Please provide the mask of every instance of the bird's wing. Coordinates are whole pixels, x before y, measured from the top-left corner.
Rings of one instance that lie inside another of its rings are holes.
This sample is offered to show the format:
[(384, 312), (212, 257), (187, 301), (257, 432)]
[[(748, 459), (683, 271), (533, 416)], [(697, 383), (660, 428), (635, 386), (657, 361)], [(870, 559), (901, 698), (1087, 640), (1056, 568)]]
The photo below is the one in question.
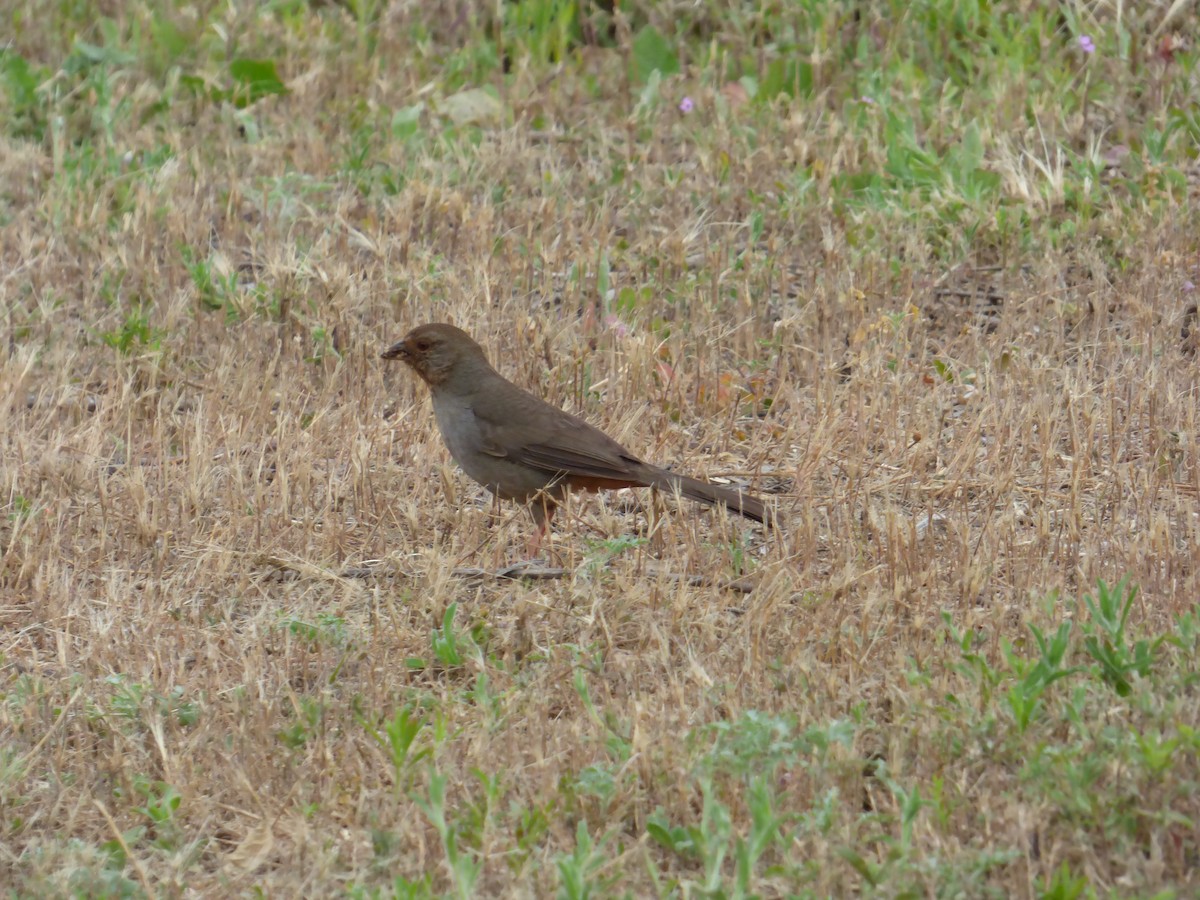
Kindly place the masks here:
[[(473, 409), (487, 453), (533, 468), (557, 474), (612, 481), (640, 480), (637, 471), (643, 464), (617, 442), (589, 424), (523, 391), (492, 407), (475, 404)], [(502, 405), (506, 414), (502, 418), (495, 410)]]
[(558, 441), (553, 443), (525, 445), (515, 458), (526, 465), (548, 471), (563, 472), (576, 477), (597, 479), (602, 481), (627, 482), (641, 480), (636, 471), (639, 461), (626, 453), (595, 452), (595, 447), (571, 446), (568, 441)]

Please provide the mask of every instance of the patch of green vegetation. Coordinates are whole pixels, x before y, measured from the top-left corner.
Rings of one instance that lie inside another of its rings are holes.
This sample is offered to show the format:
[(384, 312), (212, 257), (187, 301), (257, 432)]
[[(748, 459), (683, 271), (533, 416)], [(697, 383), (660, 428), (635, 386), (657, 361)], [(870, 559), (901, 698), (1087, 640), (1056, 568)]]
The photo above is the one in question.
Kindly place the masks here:
[(101, 332), (99, 336), (102, 342), (124, 356), (136, 353), (148, 352), (155, 354), (161, 352), (163, 339), (167, 336), (166, 331), (151, 326), (149, 314), (141, 309), (129, 312), (119, 328), (109, 331)]
[(219, 104), (227, 102), (241, 110), (268, 96), (287, 94), (287, 89), (278, 75), (275, 61), (270, 59), (235, 58), (229, 62), (225, 78), (221, 84), (215, 84), (198, 75), (184, 75), (180, 77), (180, 84), (193, 92), (194, 96)]
[(40, 142), (45, 136), (47, 120), (46, 104), (38, 89), (46, 80), (48, 72), (45, 68), (32, 64), (14, 51), (6, 49), (0, 52), (0, 73), (7, 98), (4, 117), (8, 133), (15, 138), (27, 139)]

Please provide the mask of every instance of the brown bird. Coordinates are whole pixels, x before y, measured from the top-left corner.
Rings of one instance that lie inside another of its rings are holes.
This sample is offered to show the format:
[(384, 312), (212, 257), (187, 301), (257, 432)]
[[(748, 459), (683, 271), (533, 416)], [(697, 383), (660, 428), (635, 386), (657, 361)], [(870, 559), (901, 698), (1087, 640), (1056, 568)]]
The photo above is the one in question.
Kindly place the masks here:
[(719, 504), (754, 521), (770, 525), (774, 517), (760, 500), (739, 491), (677, 474), (642, 461), (613, 439), (581, 419), (547, 403), (509, 382), (490, 365), (480, 345), (458, 327), (436, 323), (419, 326), (381, 355), (385, 360), (401, 359), (429, 385), (435, 417), (445, 443), (455, 461), (468, 475), (501, 498), (528, 503), (539, 530), (533, 544), (534, 548), (546, 532), (557, 505), (571, 488), (593, 491), (634, 487), (654, 487), (707, 504)]

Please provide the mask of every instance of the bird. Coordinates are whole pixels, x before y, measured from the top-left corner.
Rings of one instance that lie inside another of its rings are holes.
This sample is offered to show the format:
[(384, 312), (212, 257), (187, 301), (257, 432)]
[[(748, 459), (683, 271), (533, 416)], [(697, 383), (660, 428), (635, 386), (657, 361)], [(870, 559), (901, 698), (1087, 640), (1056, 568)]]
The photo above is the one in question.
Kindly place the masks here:
[(732, 512), (770, 527), (776, 519), (772, 511), (759, 499), (743, 491), (703, 481), (644, 462), (611, 437), (580, 418), (546, 402), (506, 379), (491, 365), (482, 347), (461, 329), (445, 322), (417, 326), (382, 353), (382, 359), (403, 361), (428, 385), (435, 418), (448, 452), (465, 473), (500, 498), (528, 505), (538, 530), (529, 547), (534, 552), (549, 529), (555, 510), (571, 489), (593, 491), (651, 486), (709, 505), (722, 505)]

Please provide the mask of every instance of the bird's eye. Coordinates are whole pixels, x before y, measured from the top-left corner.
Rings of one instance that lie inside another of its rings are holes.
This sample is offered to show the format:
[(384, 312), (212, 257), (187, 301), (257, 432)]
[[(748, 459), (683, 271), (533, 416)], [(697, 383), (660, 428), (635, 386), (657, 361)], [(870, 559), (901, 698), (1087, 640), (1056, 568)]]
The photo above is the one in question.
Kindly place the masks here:
[(427, 339), (421, 339), (415, 342), (416, 349), (421, 352), (425, 352), (429, 350), (432, 342)]

